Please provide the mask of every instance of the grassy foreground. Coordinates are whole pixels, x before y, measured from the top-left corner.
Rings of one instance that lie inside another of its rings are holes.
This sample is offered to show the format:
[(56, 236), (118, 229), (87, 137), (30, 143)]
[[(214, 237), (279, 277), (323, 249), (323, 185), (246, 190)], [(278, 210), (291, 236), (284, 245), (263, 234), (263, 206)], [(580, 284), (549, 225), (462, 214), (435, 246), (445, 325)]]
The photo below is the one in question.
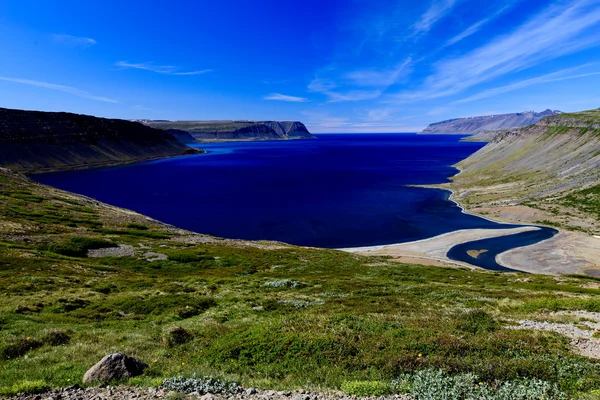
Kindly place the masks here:
[[(442, 370), (446, 376), (471, 372), (490, 386), (504, 381), (537, 378), (554, 384), (572, 397), (600, 388), (600, 363), (572, 353), (569, 340), (555, 333), (504, 329), (521, 319), (542, 319), (557, 310), (585, 310), (600, 313), (600, 291), (592, 278), (506, 274), (399, 264), (385, 258), (368, 258), (336, 251), (303, 248), (273, 243), (220, 240), (164, 226), (137, 214), (100, 204), (89, 199), (39, 185), (19, 176), (0, 169), (0, 396), (40, 387), (62, 387), (80, 383), (84, 372), (104, 355), (119, 351), (137, 357), (151, 366), (142, 377), (131, 380), (134, 384), (155, 385), (165, 378), (193, 373), (218, 375), (237, 380), (244, 385), (271, 388), (330, 388), (351, 387), (355, 381), (390, 382), (404, 373), (426, 370)], [(113, 248), (128, 244), (135, 256), (86, 257), (88, 249)]]

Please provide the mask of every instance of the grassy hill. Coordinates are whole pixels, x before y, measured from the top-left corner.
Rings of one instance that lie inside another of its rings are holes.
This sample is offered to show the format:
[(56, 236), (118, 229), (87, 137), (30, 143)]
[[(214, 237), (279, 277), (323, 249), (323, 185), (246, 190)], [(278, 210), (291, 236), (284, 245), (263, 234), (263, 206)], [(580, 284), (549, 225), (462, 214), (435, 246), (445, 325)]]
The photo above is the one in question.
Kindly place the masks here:
[(78, 114), (16, 110), (0, 108), (0, 166), (23, 172), (32, 173), (75, 168), (87, 168), (143, 161), (180, 155), (197, 153), (200, 151), (188, 147), (174, 137), (161, 130), (151, 128), (139, 123), (115, 119), (107, 119)]
[[(128, 382), (137, 385), (158, 385), (164, 378), (197, 372), (236, 380), (245, 385), (269, 388), (306, 388), (329, 389), (362, 387), (368, 381), (387, 392), (423, 393), (439, 389), (449, 376), (465, 373), (477, 374), (474, 386), (496, 391), (503, 381), (540, 391), (544, 381), (572, 397), (600, 388), (600, 363), (577, 354), (577, 343), (559, 333), (518, 328), (521, 320), (548, 321), (594, 333), (591, 323), (600, 311), (600, 283), (597, 279), (574, 276), (557, 277), (426, 267), (397, 263), (385, 257), (363, 257), (338, 251), (297, 247), (279, 243), (224, 240), (180, 230), (126, 210), (34, 183), (21, 175), (0, 168), (0, 395), (79, 384), (84, 371), (105, 355), (119, 350), (151, 364), (145, 374)], [(426, 382), (410, 377), (419, 371), (429, 377)], [(593, 339), (581, 342), (594, 348)]]
[(483, 148), (457, 165), (462, 172), (453, 178), (452, 188), (457, 192), (455, 198), (472, 210), (513, 205), (522, 205), (545, 212), (548, 223), (558, 226), (593, 233), (600, 231), (600, 110), (591, 110), (578, 113), (570, 113), (547, 117), (535, 125), (518, 129), (501, 131)]

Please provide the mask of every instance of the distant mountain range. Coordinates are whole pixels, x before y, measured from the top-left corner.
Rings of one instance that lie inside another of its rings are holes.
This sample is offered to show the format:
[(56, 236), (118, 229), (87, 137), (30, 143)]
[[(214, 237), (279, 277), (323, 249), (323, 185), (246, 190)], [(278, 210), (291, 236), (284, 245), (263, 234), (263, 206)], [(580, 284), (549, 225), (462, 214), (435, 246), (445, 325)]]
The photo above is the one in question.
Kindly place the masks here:
[(315, 138), (302, 123), (298, 121), (254, 121), (242, 120), (220, 121), (150, 121), (146, 120), (141, 122), (150, 127), (161, 129), (175, 135), (180, 139), (188, 137), (183, 134), (187, 133), (193, 137), (196, 141), (229, 141), (252, 140), (273, 140), (302, 139)]
[(547, 109), (547, 110), (538, 113), (533, 111), (529, 111), (517, 113), (491, 115), (452, 119), (431, 124), (420, 133), (429, 134), (474, 134), (481, 131), (492, 130), (497, 130), (514, 128), (518, 128), (538, 123), (543, 117), (561, 114), (561, 111)]

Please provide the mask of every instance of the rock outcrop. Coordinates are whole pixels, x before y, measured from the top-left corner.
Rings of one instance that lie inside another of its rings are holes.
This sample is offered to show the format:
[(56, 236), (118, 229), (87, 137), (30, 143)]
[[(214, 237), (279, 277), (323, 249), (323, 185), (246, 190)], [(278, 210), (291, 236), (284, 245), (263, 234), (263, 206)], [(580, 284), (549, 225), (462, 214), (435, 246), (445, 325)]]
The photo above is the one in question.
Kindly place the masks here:
[(142, 374), (145, 369), (149, 367), (147, 364), (134, 358), (121, 353), (115, 353), (106, 356), (93, 366), (84, 374), (83, 383), (100, 382), (104, 382), (134, 377)]
[(187, 132), (195, 139), (199, 141), (233, 141), (266, 140), (305, 139), (315, 138), (302, 123), (298, 121), (244, 121), (177, 121), (161, 122), (153, 121), (144, 123), (149, 126), (170, 131), (176, 130), (180, 132)]
[(0, 166), (10, 168), (20, 172), (32, 173), (66, 169), (95, 167), (142, 161), (187, 154), (194, 154), (202, 151), (188, 147), (173, 136), (161, 130), (151, 128), (140, 123), (116, 119), (108, 119), (63, 112), (45, 112), (17, 110), (0, 108)]
[(452, 119), (431, 124), (424, 130), (420, 133), (433, 134), (475, 134), (481, 131), (497, 130), (522, 127), (538, 123), (544, 117), (561, 114), (561, 111), (548, 110), (538, 113), (531, 111), (516, 113), (482, 116)]

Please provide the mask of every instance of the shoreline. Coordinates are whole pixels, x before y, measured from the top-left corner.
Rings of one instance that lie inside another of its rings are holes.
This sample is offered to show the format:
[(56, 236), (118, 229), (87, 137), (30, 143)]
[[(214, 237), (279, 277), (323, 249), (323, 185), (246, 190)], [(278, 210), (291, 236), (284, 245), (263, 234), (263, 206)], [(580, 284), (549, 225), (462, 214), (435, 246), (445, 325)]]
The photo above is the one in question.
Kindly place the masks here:
[[(512, 225), (512, 228), (484, 229), (480, 228), (456, 230), (432, 237), (415, 241), (382, 245), (347, 248), (341, 248), (337, 250), (369, 256), (380, 255), (391, 256), (398, 260), (406, 259), (415, 260), (422, 260), (429, 263), (424, 265), (431, 265), (431, 261), (450, 266), (461, 266), (473, 269), (484, 269), (469, 263), (453, 260), (446, 256), (448, 252), (454, 246), (479, 240), (497, 238), (514, 234), (541, 229), (544, 225), (536, 225), (501, 221), (467, 210), (455, 197), (456, 193), (453, 189), (439, 186), (449, 184), (447, 183), (436, 185), (413, 185), (417, 187), (451, 192), (447, 199), (456, 205), (463, 214), (474, 216), (501, 225)], [(557, 234), (552, 237), (530, 245), (513, 248), (498, 254), (495, 258), (497, 263), (508, 268), (525, 272), (535, 272), (508, 258), (503, 256), (508, 253), (520, 251), (552, 240), (564, 232), (559, 229), (551, 227), (558, 230)], [(449, 178), (459, 176), (462, 171), (457, 165), (452, 165), (458, 172)], [(538, 270), (543, 268), (534, 268)]]

